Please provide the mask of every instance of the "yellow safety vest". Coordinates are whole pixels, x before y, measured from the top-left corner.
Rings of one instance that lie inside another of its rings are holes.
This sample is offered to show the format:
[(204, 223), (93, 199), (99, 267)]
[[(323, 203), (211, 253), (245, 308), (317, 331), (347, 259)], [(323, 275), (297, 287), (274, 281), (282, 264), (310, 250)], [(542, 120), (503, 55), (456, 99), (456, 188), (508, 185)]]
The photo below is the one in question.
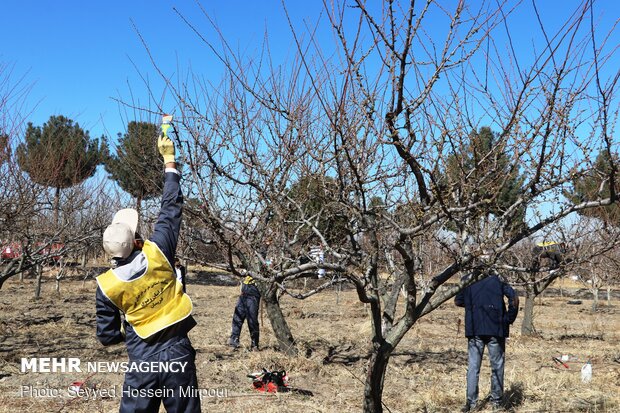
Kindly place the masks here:
[(547, 247), (551, 246), (556, 245), (559, 243), (557, 242), (552, 241), (550, 242), (540, 242), (536, 244), (537, 246), (542, 247)]
[(177, 279), (171, 265), (161, 250), (152, 242), (145, 240), (142, 252), (146, 258), (146, 269), (143, 275), (135, 279), (124, 280), (112, 269), (97, 277), (98, 284), (102, 291), (111, 302), (125, 313), (125, 318), (133, 327), (139, 337), (145, 339), (162, 330), (186, 318), (191, 314), (193, 306), (191, 300), (187, 294), (183, 293), (182, 284)]

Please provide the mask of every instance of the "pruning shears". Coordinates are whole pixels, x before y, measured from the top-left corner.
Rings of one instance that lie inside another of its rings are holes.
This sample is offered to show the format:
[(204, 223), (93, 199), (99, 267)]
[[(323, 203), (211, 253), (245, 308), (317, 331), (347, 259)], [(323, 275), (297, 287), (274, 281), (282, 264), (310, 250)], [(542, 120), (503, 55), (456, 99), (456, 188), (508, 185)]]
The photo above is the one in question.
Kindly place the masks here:
[(169, 115), (165, 114), (162, 116), (162, 120), (161, 129), (164, 137), (168, 137), (167, 132), (168, 134), (168, 131), (172, 125), (171, 123), (173, 118), (173, 115)]

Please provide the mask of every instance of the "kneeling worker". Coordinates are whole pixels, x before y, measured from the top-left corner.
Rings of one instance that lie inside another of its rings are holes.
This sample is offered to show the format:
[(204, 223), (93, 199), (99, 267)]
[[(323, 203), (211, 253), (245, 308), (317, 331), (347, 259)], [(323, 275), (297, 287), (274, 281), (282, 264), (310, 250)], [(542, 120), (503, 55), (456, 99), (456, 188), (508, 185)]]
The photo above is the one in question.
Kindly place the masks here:
[[(180, 175), (176, 168), (174, 143), (165, 135), (158, 138), (158, 148), (165, 162), (164, 185), (160, 212), (150, 239), (142, 241), (136, 230), (139, 216), (135, 210), (127, 209), (117, 212), (103, 235), (103, 246), (106, 252), (113, 260), (113, 268), (97, 277), (98, 286), (96, 295), (97, 337), (103, 345), (110, 345), (125, 341), (130, 363), (124, 380), (120, 412), (158, 412), (162, 401), (167, 413), (200, 412), (200, 399), (198, 395), (195, 362), (195, 351), (188, 337), (188, 332), (197, 324), (192, 316), (192, 302), (177, 279), (173, 266), (181, 223), (183, 196), (180, 187)], [(149, 371), (135, 367), (144, 365), (161, 367)], [(121, 321), (121, 312), (126, 320)]]

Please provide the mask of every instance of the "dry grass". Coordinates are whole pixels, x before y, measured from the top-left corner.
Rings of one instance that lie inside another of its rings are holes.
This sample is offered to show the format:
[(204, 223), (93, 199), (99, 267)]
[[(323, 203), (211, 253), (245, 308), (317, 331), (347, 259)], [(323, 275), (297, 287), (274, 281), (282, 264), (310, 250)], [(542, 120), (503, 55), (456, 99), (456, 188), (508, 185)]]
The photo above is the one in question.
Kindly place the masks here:
[[(261, 352), (253, 353), (244, 349), (232, 353), (225, 345), (239, 288), (190, 284), (188, 288), (195, 304), (195, 315), (199, 324), (190, 335), (198, 352), (197, 361), (200, 387), (227, 390), (227, 397), (204, 398), (202, 402), (204, 412), (360, 412), (368, 350), (369, 325), (366, 307), (358, 302), (354, 291), (328, 292), (305, 301), (282, 298), (282, 306), (299, 344), (300, 356), (288, 357), (273, 350), (276, 343), (266, 318), (262, 322)], [(520, 318), (507, 345), (506, 392), (513, 402), (515, 412), (568, 411), (611, 412), (620, 410), (620, 307), (606, 307), (594, 314), (589, 311), (590, 301), (584, 300), (582, 305), (566, 305), (567, 298), (544, 298), (536, 307), (536, 323), (540, 336), (533, 338), (520, 337)], [(80, 399), (19, 397), (20, 386), (29, 385), (66, 389), (72, 381), (86, 379), (86, 373), (19, 373), (19, 362), (21, 357), (80, 357), (82, 361), (123, 361), (126, 356), (123, 346), (102, 347), (95, 338), (94, 281), (75, 280), (63, 280), (60, 297), (53, 292), (54, 285), (51, 280), (44, 284), (43, 298), (37, 302), (31, 300), (34, 288), (29, 279), (23, 284), (15, 280), (9, 281), (0, 292), (0, 412), (118, 412), (119, 398), (88, 400)], [(466, 364), (466, 340), (456, 328), (463, 311), (446, 302), (443, 307), (421, 320), (407, 335), (391, 360), (385, 384), (384, 401), (391, 412), (452, 412), (458, 410), (464, 401)], [(263, 395), (253, 391), (246, 374), (264, 367), (270, 369), (285, 368), (289, 373), (292, 386), (312, 391), (314, 396), (286, 393)], [(89, 379), (90, 384), (105, 388), (121, 385), (123, 377), (121, 373), (99, 373)], [(580, 381), (580, 367), (588, 359), (593, 360), (593, 381), (587, 384)], [(489, 387), (489, 368), (485, 360), (480, 385), (482, 395), (487, 394)], [(558, 367), (551, 357), (570, 355), (569, 369)], [(243, 330), (242, 343), (249, 346), (248, 330)]]

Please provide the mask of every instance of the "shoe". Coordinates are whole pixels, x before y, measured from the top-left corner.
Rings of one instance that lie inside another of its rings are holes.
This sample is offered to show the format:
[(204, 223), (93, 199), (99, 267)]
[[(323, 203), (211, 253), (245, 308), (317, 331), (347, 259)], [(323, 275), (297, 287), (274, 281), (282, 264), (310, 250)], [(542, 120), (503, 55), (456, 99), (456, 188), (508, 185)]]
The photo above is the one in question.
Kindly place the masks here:
[(233, 349), (237, 349), (240, 347), (239, 338), (237, 337), (230, 337), (227, 343), (227, 345), (233, 348)]
[(492, 402), (491, 404), (493, 413), (494, 412), (504, 412), (506, 411), (504, 407), (501, 402)]
[(251, 338), (251, 342), (250, 351), (259, 351), (259, 335), (258, 333), (254, 333)]
[(466, 403), (461, 410), (462, 413), (474, 412), (477, 411), (477, 402), (469, 403), (471, 402), (466, 402)]
[(259, 348), (258, 341), (252, 340), (251, 342), (250, 351), (259, 351)]
[(503, 400), (501, 399), (498, 400), (490, 399), (490, 403), (491, 409), (493, 412), (505, 412), (506, 410), (504, 406)]

